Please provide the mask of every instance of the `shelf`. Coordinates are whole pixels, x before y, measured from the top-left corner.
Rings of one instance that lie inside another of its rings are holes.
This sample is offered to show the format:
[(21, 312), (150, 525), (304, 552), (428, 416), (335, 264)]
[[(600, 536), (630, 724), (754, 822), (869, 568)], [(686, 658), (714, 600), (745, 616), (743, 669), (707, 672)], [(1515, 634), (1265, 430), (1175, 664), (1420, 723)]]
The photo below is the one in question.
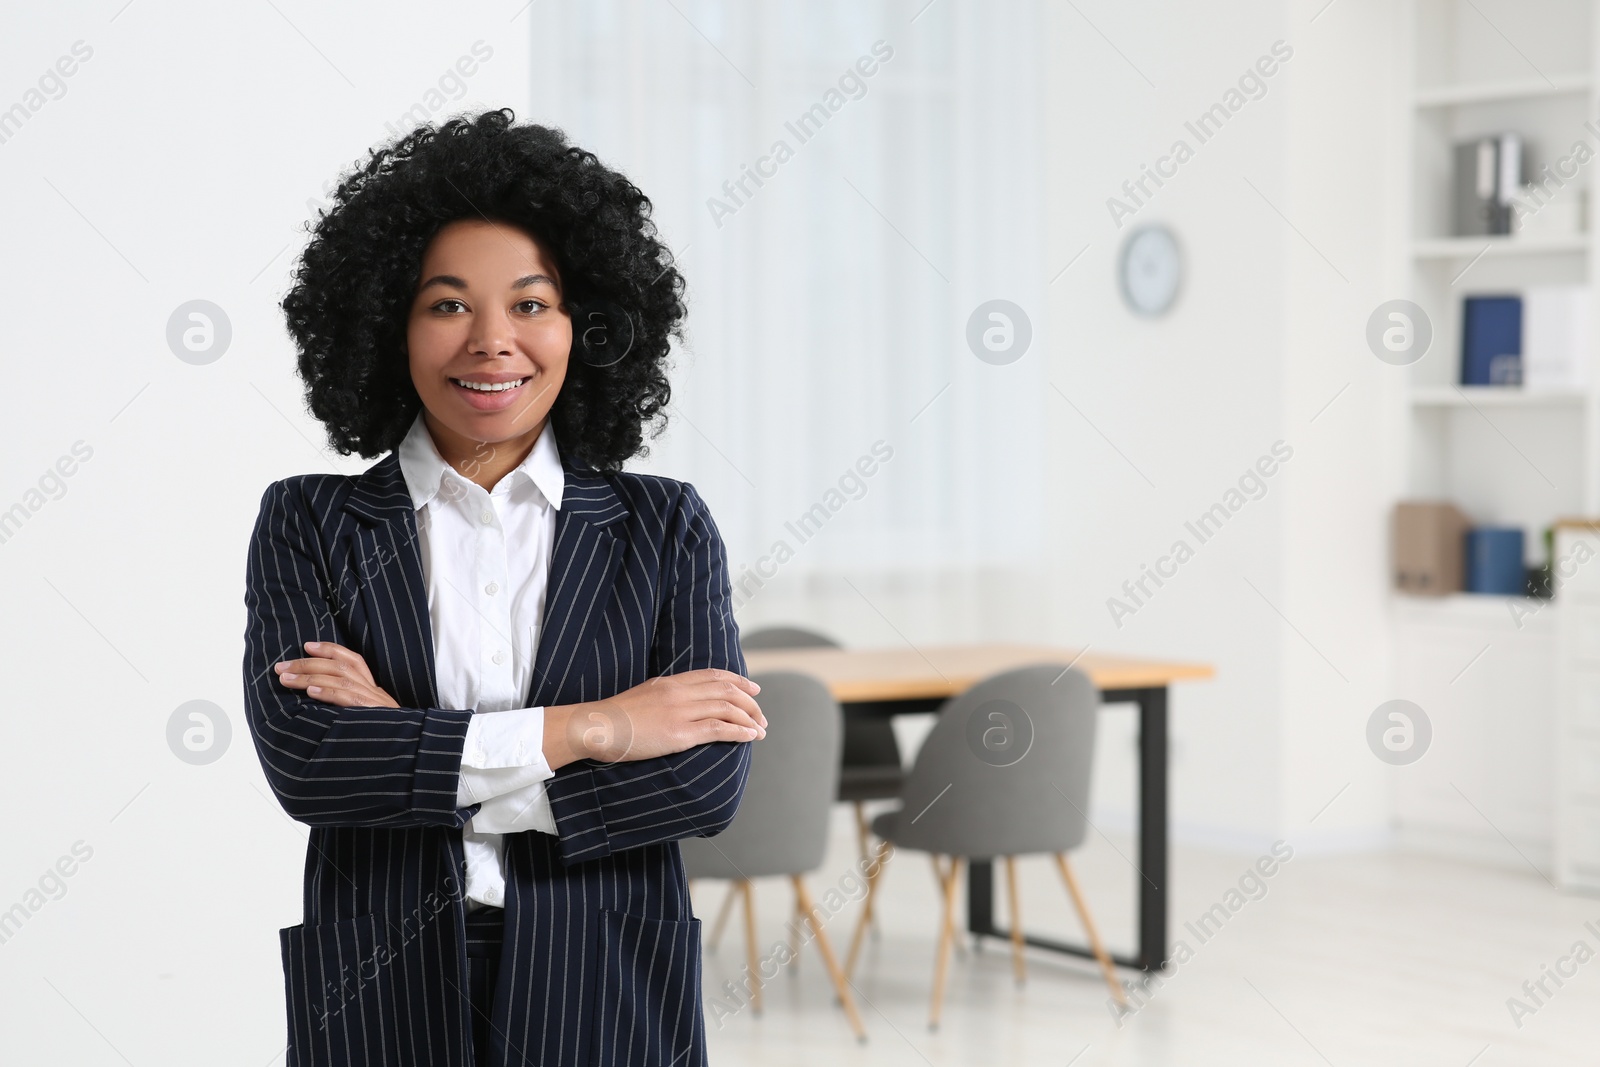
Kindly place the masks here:
[(1437, 597), (1417, 596), (1390, 590), (1390, 610), (1398, 622), (1415, 626), (1471, 628), (1483, 632), (1486, 641), (1510, 635), (1554, 639), (1557, 615), (1553, 609), (1554, 601), (1514, 596), (1458, 593)]
[(1416, 259), (1471, 259), (1486, 253), (1494, 256), (1586, 252), (1589, 247), (1589, 233), (1577, 233), (1566, 235), (1544, 236), (1529, 236), (1507, 235), (1413, 239), (1412, 254)]
[(1421, 407), (1527, 407), (1557, 405), (1580, 406), (1588, 399), (1587, 391), (1580, 388), (1527, 389), (1511, 386), (1446, 386), (1413, 387), (1409, 394), (1411, 405)]
[(1517, 100), (1583, 94), (1591, 87), (1591, 79), (1587, 73), (1577, 72), (1555, 76), (1549, 81), (1539, 78), (1492, 82), (1469, 83), (1417, 88), (1414, 94), (1414, 105), (1419, 108), (1445, 107), (1456, 105)]

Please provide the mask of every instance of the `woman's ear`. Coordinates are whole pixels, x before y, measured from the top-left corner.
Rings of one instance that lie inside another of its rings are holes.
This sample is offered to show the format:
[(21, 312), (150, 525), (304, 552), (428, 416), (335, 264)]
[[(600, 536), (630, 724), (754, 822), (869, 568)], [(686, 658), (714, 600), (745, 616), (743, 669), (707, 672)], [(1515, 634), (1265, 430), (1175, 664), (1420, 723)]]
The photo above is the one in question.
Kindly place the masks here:
[(600, 299), (568, 301), (567, 305), (572, 321), (573, 337), (571, 355), (591, 367), (603, 368), (615, 365), (631, 352), (636, 334), (634, 319), (628, 309), (612, 301)]

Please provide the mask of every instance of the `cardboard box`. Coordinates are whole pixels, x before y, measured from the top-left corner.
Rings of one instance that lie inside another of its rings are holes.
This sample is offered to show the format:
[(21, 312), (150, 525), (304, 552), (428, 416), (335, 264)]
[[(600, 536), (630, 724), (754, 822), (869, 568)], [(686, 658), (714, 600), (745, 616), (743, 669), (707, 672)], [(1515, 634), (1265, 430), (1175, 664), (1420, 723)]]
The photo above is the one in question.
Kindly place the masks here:
[(1466, 516), (1451, 503), (1409, 501), (1396, 504), (1393, 515), (1392, 536), (1392, 564), (1396, 590), (1416, 595), (1440, 596), (1463, 591), (1464, 585), (1464, 538), (1470, 524)]

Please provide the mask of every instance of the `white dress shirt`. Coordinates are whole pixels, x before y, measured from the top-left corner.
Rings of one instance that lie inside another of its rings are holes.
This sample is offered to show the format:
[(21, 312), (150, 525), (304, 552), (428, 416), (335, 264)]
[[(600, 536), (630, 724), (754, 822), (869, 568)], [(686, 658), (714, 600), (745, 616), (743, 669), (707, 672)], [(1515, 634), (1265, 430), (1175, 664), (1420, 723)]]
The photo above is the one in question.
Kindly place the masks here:
[(521, 706), (530, 688), (548, 582), (557, 511), (561, 505), (564, 475), (549, 419), (526, 459), (487, 491), (442, 460), (420, 410), (398, 449), (398, 460), (417, 512), (419, 545), (434, 643), (439, 706), (474, 710), (465, 736), (457, 806), (483, 805), (463, 829), (468, 907), (505, 906), (503, 834), (531, 829), (556, 833), (544, 782), (553, 775), (542, 752), (544, 708)]

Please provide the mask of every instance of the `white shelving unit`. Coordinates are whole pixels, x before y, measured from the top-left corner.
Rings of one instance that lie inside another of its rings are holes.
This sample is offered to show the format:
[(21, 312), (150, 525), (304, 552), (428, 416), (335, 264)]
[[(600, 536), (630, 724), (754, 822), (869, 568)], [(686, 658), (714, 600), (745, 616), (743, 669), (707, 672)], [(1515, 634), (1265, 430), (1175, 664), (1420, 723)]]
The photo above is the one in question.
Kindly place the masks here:
[(1600, 536), (1592, 525), (1558, 525), (1555, 539), (1557, 558), (1571, 561), (1558, 576), (1560, 583), (1556, 615), (1558, 623), (1557, 718), (1556, 741), (1557, 747), (1554, 866), (1558, 882), (1565, 887), (1600, 894)]
[[(1409, 369), (1410, 404), (1408, 491), (1412, 496), (1455, 500), (1475, 522), (1521, 525), (1527, 533), (1530, 563), (1543, 560), (1542, 532), (1560, 516), (1600, 512), (1600, 400), (1594, 387), (1541, 393), (1458, 385), (1462, 301), (1465, 296), (1517, 293), (1531, 285), (1561, 283), (1595, 286), (1600, 275), (1592, 233), (1515, 233), (1509, 236), (1461, 237), (1450, 234), (1453, 146), (1462, 140), (1507, 131), (1519, 133), (1524, 140), (1526, 177), (1532, 179), (1581, 140), (1600, 154), (1600, 139), (1583, 124), (1596, 116), (1594, 85), (1597, 22), (1591, 0), (1546, 0), (1537, 6), (1483, 3), (1476, 0), (1413, 0), (1411, 21), (1412, 93), (1405, 120), (1409, 153), (1405, 186), (1411, 247), (1403, 270), (1412, 298), (1428, 312), (1435, 336), (1428, 355)], [(1594, 186), (1595, 158), (1555, 193), (1557, 198), (1575, 197)]]
[(1429, 238), (1414, 239), (1412, 245), (1413, 257), (1419, 260), (1443, 259), (1472, 261), (1481, 257), (1530, 256), (1564, 253), (1579, 255), (1588, 252), (1590, 243), (1588, 234), (1542, 236), (1531, 235)]
[(1417, 108), (1449, 107), (1455, 105), (1505, 101), (1586, 93), (1592, 85), (1589, 71), (1558, 73), (1547, 80), (1543, 77), (1524, 78), (1499, 81), (1477, 81), (1416, 87), (1413, 91), (1413, 102)]
[(1583, 405), (1589, 398), (1589, 391), (1581, 389), (1560, 389), (1528, 390), (1478, 386), (1414, 386), (1407, 392), (1413, 407), (1527, 407), (1551, 405)]
[[(1405, 497), (1453, 501), (1475, 523), (1523, 527), (1529, 565), (1544, 561), (1543, 531), (1565, 515), (1600, 515), (1600, 377), (1590, 371), (1587, 387), (1541, 391), (1459, 385), (1463, 298), (1472, 295), (1518, 294), (1535, 285), (1588, 285), (1600, 310), (1600, 249), (1588, 232), (1553, 232), (1549, 226), (1505, 236), (1462, 237), (1451, 234), (1453, 146), (1479, 136), (1515, 131), (1523, 138), (1525, 179), (1532, 180), (1581, 141), (1595, 153), (1554, 195), (1560, 200), (1587, 192), (1591, 218), (1600, 205), (1592, 192), (1600, 165), (1600, 136), (1584, 124), (1600, 115), (1596, 102), (1600, 23), (1594, 0), (1543, 0), (1537, 5), (1496, 0), (1410, 0), (1405, 34), (1411, 92), (1402, 105), (1402, 163), (1397, 193), (1405, 239), (1396, 243), (1403, 296), (1423, 307), (1434, 335), (1426, 357), (1406, 369)], [(1397, 779), (1397, 812), (1404, 837), (1471, 841), (1470, 852), (1505, 853), (1502, 834), (1548, 871), (1556, 853), (1558, 710), (1558, 612), (1519, 598), (1458, 596), (1426, 601), (1394, 597), (1397, 695), (1419, 702), (1434, 720), (1434, 749)]]

